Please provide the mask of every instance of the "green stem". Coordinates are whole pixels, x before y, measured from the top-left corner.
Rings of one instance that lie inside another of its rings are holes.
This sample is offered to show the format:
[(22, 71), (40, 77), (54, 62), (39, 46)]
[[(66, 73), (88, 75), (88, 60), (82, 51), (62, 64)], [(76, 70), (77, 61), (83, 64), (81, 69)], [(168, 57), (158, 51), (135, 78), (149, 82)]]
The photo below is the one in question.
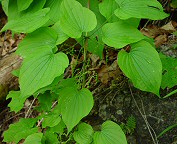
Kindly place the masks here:
[(88, 42), (88, 36), (87, 38), (88, 33), (86, 31), (85, 37), (86, 37), (84, 41), (84, 56), (83, 69), (83, 80), (82, 87), (85, 87), (86, 81), (86, 70), (87, 60), (87, 56)]
[[(86, 70), (87, 60), (87, 56), (88, 42), (88, 34), (86, 31), (85, 35), (84, 46), (84, 57), (83, 70), (83, 79), (82, 86), (84, 89), (86, 82)], [(90, 0), (88, 0), (87, 6), (89, 10), (90, 8)]]

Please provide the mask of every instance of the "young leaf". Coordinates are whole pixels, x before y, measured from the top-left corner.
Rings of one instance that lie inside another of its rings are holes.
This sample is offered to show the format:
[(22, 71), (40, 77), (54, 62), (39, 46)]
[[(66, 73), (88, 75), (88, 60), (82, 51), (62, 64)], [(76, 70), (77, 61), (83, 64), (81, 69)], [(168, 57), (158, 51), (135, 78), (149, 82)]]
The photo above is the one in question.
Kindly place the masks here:
[(13, 99), (11, 101), (8, 105), (9, 108), (10, 106), (10, 111), (14, 111), (17, 112), (21, 110), (23, 108), (24, 104), (25, 101), (28, 96), (23, 98), (22, 99), (20, 91), (10, 91), (9, 94), (8, 94), (6, 99), (11, 98)]
[(60, 7), (60, 25), (64, 33), (65, 33), (69, 36), (73, 38), (80, 38), (82, 34), (82, 32), (87, 32), (91, 31), (96, 27), (97, 23), (96, 17), (94, 13), (90, 10), (84, 7), (78, 2), (75, 0), (63, 0)]
[(141, 89), (139, 90), (151, 92), (159, 96), (159, 89), (161, 84), (162, 72), (162, 66), (161, 61), (157, 52), (153, 46), (147, 42), (142, 40), (143, 41), (136, 42), (138, 43), (131, 44), (131, 49), (129, 53), (124, 50), (121, 50), (118, 54), (118, 63), (121, 69), (125, 74), (127, 77), (131, 79), (135, 87)]
[(24, 15), (23, 16), (13, 20), (8, 21), (8, 23), (2, 28), (1, 32), (5, 31), (6, 30), (10, 29), (16, 32), (23, 33), (28, 33), (32, 32), (38, 28), (44, 25), (49, 19), (49, 17), (45, 15), (49, 12), (50, 9), (48, 8), (44, 8), (46, 9), (43, 9), (31, 14), (31, 13)]
[(80, 144), (90, 144), (92, 141), (92, 137), (94, 132), (92, 127), (89, 125), (85, 123), (82, 123), (78, 125), (78, 130), (76, 131), (74, 131), (73, 136), (75, 141)]
[(160, 3), (156, 0), (114, 0), (118, 3), (119, 7), (116, 11), (115, 9), (115, 15), (121, 19), (126, 20), (124, 19), (133, 18), (142, 18), (156, 20), (160, 20), (165, 18), (169, 16), (169, 15), (163, 12), (163, 8)]
[(26, 1), (22, 0), (17, 0), (18, 10), (19, 12), (24, 10), (28, 8), (33, 1), (34, 0), (24, 0)]
[(121, 48), (131, 43), (132, 43), (136, 42), (145, 38), (141, 33), (141, 32), (136, 29), (135, 27), (131, 26), (126, 23), (122, 21), (120, 21), (118, 22), (105, 24), (102, 29), (103, 31), (103, 39), (102, 37), (103, 42), (110, 46), (117, 48)]
[(93, 106), (93, 97), (91, 92), (87, 89), (77, 90), (76, 88), (70, 87), (66, 87), (68, 88), (63, 88), (62, 92), (61, 90), (60, 92), (59, 105), (61, 106), (61, 110), (62, 118), (67, 127), (68, 131), (68, 134), (72, 129), (72, 128), (78, 124), (81, 119), (87, 115), (88, 115), (91, 110)]
[(119, 20), (115, 15), (114, 12), (119, 6), (115, 1), (116, 0), (106, 0), (102, 1), (99, 5), (99, 9), (101, 14), (106, 18), (108, 22), (115, 22)]
[(64, 73), (65, 68), (68, 66), (69, 62), (67, 55), (61, 52), (56, 54), (54, 54), (51, 52), (46, 52), (48, 53), (37, 54), (32, 58), (26, 58), (23, 62), (22, 66), (20, 70), (20, 76), (19, 80), (22, 98), (23, 97), (27, 95), (31, 95), (35, 93), (38, 90), (52, 83), (54, 79)]
[(16, 53), (22, 56), (23, 58), (31, 56), (34, 57), (34, 54), (38, 54), (39, 55), (42, 51), (44, 54), (44, 51), (50, 52), (55, 47), (57, 38), (57, 34), (53, 29), (46, 27), (42, 27), (31, 33), (26, 36), (18, 46)]
[(41, 142), (43, 135), (43, 133), (36, 133), (29, 135), (25, 140), (23, 144), (43, 144)]
[(93, 140), (94, 138), (94, 144), (127, 144), (126, 138), (124, 133), (118, 124), (115, 123), (111, 121), (107, 121), (103, 123), (102, 126), (101, 131), (99, 132), (95, 132), (94, 135)]
[(4, 132), (4, 140), (2, 141), (7, 142), (13, 142), (18, 143), (21, 139), (25, 139), (28, 135), (33, 134), (37, 132), (38, 132), (38, 128), (37, 127), (33, 128), (34, 125), (37, 121), (37, 119), (27, 118), (25, 119), (23, 118), (19, 120), (20, 121), (14, 124), (11, 124), (8, 130)]
[(70, 37), (66, 35), (62, 30), (60, 24), (59, 20), (58, 22), (57, 22), (52, 26), (52, 30), (53, 28), (56, 32), (58, 36), (58, 38), (56, 44), (57, 45), (62, 43)]

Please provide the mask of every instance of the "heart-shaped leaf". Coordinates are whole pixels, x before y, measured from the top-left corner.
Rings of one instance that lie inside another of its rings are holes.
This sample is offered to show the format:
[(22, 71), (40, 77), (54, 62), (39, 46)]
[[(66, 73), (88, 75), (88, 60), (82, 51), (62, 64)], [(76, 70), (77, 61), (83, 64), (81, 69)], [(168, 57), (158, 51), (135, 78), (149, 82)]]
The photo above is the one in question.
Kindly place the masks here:
[(34, 57), (26, 58), (23, 62), (22, 66), (20, 70), (20, 74), (19, 78), (20, 88), (22, 97), (24, 97), (26, 95), (31, 95), (41, 88), (42, 88), (52, 83), (54, 79), (64, 73), (65, 68), (68, 66), (69, 62), (69, 61), (66, 54), (65, 56), (65, 54), (60, 52), (61, 53), (54, 54), (51, 52), (44, 52), (44, 53), (36, 55)]
[(26, 36), (21, 42), (18, 46), (16, 53), (20, 55), (24, 58), (28, 57), (32, 55), (33, 58), (35, 53), (39, 55), (42, 52), (46, 51), (50, 52), (55, 47), (57, 39), (57, 34), (53, 29), (46, 27), (42, 27), (31, 33)]
[(124, 21), (120, 21), (118, 22), (105, 24), (102, 29), (103, 31), (103, 36), (102, 38), (103, 42), (110, 46), (117, 48), (121, 48), (131, 43), (132, 43), (136, 42), (145, 38), (136, 28), (131, 26), (126, 23), (122, 22)]
[(76, 132), (75, 130), (73, 136), (75, 141), (80, 144), (90, 144), (92, 141), (92, 137), (94, 132), (92, 127), (90, 125), (85, 123), (82, 123), (78, 125), (78, 129)]
[(135, 87), (139, 88), (141, 90), (150, 92), (154, 93), (159, 96), (159, 89), (161, 84), (162, 74), (162, 66), (161, 61), (159, 57), (159, 55), (153, 46), (147, 42), (142, 40), (143, 41), (136, 42), (138, 43), (131, 44), (131, 49), (129, 53), (124, 50), (121, 50), (118, 54), (118, 63), (121, 69), (125, 74), (127, 77), (131, 79)]
[(118, 3), (119, 7), (116, 11), (115, 9), (115, 15), (121, 19), (135, 18), (144, 18), (148, 19), (157, 20), (163, 19), (169, 16), (169, 15), (163, 12), (163, 8), (161, 4), (156, 0), (114, 0)]
[(94, 144), (127, 144), (126, 138), (124, 133), (118, 124), (115, 123), (111, 121), (107, 121), (103, 123), (102, 126), (101, 131), (99, 132), (95, 132), (94, 135)]
[(87, 115), (88, 115), (91, 110), (93, 106), (93, 97), (91, 92), (87, 89), (85, 89), (85, 88), (79, 91), (75, 88), (71, 87), (66, 87), (68, 88), (65, 88), (61, 91), (60, 92), (59, 105), (61, 106), (61, 110), (62, 118), (67, 127), (68, 131), (68, 134), (72, 129), (72, 128), (78, 124), (81, 119)]
[(90, 10), (87, 8), (83, 7), (80, 3), (75, 0), (63, 0), (60, 7), (60, 24), (63, 31), (65, 33), (69, 36), (73, 38), (80, 38), (82, 34), (82, 32), (87, 32), (91, 31), (96, 27), (97, 23), (96, 17), (94, 13)]

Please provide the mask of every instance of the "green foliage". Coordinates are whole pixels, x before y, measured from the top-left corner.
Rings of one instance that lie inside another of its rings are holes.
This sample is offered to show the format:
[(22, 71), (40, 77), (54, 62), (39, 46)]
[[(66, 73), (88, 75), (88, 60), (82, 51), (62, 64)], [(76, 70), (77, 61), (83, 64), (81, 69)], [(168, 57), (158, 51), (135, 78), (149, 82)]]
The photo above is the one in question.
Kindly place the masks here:
[(94, 138), (93, 136), (94, 142), (94, 144), (118, 144), (116, 143), (123, 144), (127, 144), (126, 138), (122, 130), (119, 125), (118, 125), (115, 123), (111, 121), (107, 121), (103, 123), (102, 126), (101, 131), (97, 132), (94, 133)]
[(60, 7), (60, 25), (62, 30), (69, 36), (73, 38), (80, 38), (82, 34), (82, 32), (87, 32), (91, 31), (96, 27), (97, 23), (96, 17), (94, 13), (88, 9), (84, 7), (78, 2), (74, 0), (63, 0)]
[(23, 108), (25, 100), (27, 100), (25, 99), (29, 97), (27, 96), (22, 98), (21, 96), (21, 92), (19, 91), (10, 91), (6, 98), (7, 99), (12, 98), (11, 102), (7, 105), (9, 106), (11, 111), (13, 111), (17, 112), (21, 110)]
[(177, 85), (177, 62), (176, 58), (168, 57), (164, 55), (161, 53), (160, 52), (160, 57), (162, 62), (163, 68), (162, 82), (161, 85), (162, 89), (167, 88), (165, 87), (171, 88), (176, 85)]
[(119, 9), (119, 6), (116, 2), (115, 0), (105, 0), (99, 4), (99, 9), (101, 14), (106, 18), (108, 22), (115, 22), (119, 20), (118, 17), (115, 16), (114, 12), (118, 7)]
[(44, 25), (49, 19), (48, 15), (47, 17), (47, 13), (48, 13), (50, 9), (48, 8), (44, 8), (46, 9), (43, 9), (31, 14), (31, 13), (24, 15), (23, 16), (13, 20), (9, 21), (8, 22), (3, 28), (1, 31), (1, 32), (6, 30), (11, 29), (13, 31), (21, 33), (28, 33), (32, 32), (38, 28)]
[(92, 141), (92, 137), (94, 132), (92, 127), (89, 125), (85, 123), (82, 123), (78, 125), (78, 130), (73, 133), (74, 140), (79, 144), (90, 144)]
[(63, 88), (60, 92), (59, 105), (61, 106), (61, 110), (62, 118), (67, 127), (69, 133), (71, 131), (73, 127), (77, 125), (81, 119), (87, 115), (88, 115), (91, 110), (93, 106), (93, 98), (92, 94), (88, 89), (84, 88), (80, 90), (75, 89), (77, 88), (71, 87), (65, 87), (67, 88)]
[(137, 42), (145, 38), (144, 37), (135, 27), (129, 25), (123, 21), (119, 21), (119, 22), (112, 23), (108, 23), (104, 25), (102, 29), (103, 31), (103, 42), (104, 42), (108, 45), (117, 48), (121, 48), (131, 43)]
[(144, 41), (139, 41), (139, 42), (132, 44), (131, 45), (131, 49), (129, 53), (124, 50), (121, 50), (118, 55), (118, 63), (121, 69), (123, 70), (127, 77), (129, 77), (132, 81), (135, 87), (136, 87), (144, 91), (147, 91), (152, 92), (159, 96), (159, 89), (161, 84), (162, 70), (162, 65), (158, 54), (156, 50), (148, 42)]
[(19, 12), (24, 10), (28, 8), (33, 1), (34, 0), (23, 1), (25, 0), (17, 0), (18, 12), (19, 10)]
[(176, 8), (177, 8), (177, 0), (172, 0), (170, 4), (171, 7)]
[(160, 137), (172, 129), (176, 127), (177, 127), (177, 124), (174, 124), (168, 127), (160, 133), (157, 137), (158, 139)]
[(115, 10), (115, 15), (121, 19), (126, 20), (124, 19), (133, 18), (145, 18), (155, 20), (163, 19), (170, 15), (163, 12), (163, 8), (160, 3), (156, 0), (114, 0), (118, 3), (119, 7), (119, 8)]
[(43, 144), (41, 142), (43, 134), (44, 133), (35, 133), (30, 135), (29, 135), (24, 142), (24, 144), (32, 144), (30, 143), (35, 144)]
[(121, 125), (120, 126), (125, 134), (130, 134), (134, 133), (134, 131), (136, 127), (136, 120), (134, 116), (130, 116), (130, 118), (129, 116), (126, 122), (127, 123), (121, 123)]
[[(142, 90), (154, 93), (159, 96), (159, 89), (161, 84), (162, 70), (162, 65), (158, 54), (151, 43), (147, 41), (147, 38), (141, 34), (137, 28), (141, 18), (156, 19), (162, 19), (168, 16), (163, 10), (162, 6), (155, 0), (105, 0), (101, 2), (84, 0), (29, 0), (25, 1), (19, 0), (2, 0), (2, 6), (8, 17), (8, 23), (2, 28), (1, 32), (9, 29), (15, 32), (24, 33), (27, 35), (18, 46), (16, 53), (23, 57), (23, 62), (18, 75), (19, 77), (20, 91), (14, 91), (10, 92), (7, 98), (13, 98), (9, 105), (11, 111), (18, 112), (23, 106), (25, 100), (32, 95), (39, 101), (39, 105), (36, 109), (42, 114), (36, 118), (41, 122), (35, 127), (37, 119), (21, 119), (18, 123), (10, 125), (10, 128), (4, 134), (4, 142), (14, 142), (18, 143), (21, 139), (26, 139), (24, 143), (46, 143), (51, 144), (56, 143), (66, 143), (71, 140), (81, 143), (108, 144), (106, 143), (117, 144), (126, 144), (126, 137), (119, 125), (111, 121), (107, 121), (103, 123), (101, 131), (95, 133), (90, 125), (83, 123), (79, 124), (83, 117), (87, 116), (90, 112), (94, 103), (92, 94), (88, 89), (84, 88), (85, 82), (78, 84), (76, 77), (63, 79), (64, 71), (69, 65), (69, 60), (66, 54), (60, 51), (60, 45), (70, 37), (76, 39), (84, 48), (84, 62), (87, 62), (87, 50), (97, 55), (102, 59), (104, 44), (119, 49), (125, 47), (130, 46), (130, 51), (122, 49), (118, 55), (118, 64), (127, 77), (133, 82), (134, 86)], [(126, 125), (127, 131), (133, 131), (136, 124), (133, 118), (128, 120)], [(85, 72), (78, 76), (80, 79), (85, 79)], [(83, 71), (87, 68), (83, 65)], [(39, 126), (42, 132), (38, 132)], [(77, 129), (73, 128), (78, 125)]]
[(27, 118), (23, 119), (20, 119), (20, 121), (14, 124), (11, 124), (7, 132), (6, 130), (4, 133), (4, 140), (2, 141), (7, 142), (13, 142), (17, 143), (22, 139), (24, 139), (30, 135), (38, 132), (38, 128), (33, 126), (35, 125), (35, 124), (37, 120), (38, 119)]

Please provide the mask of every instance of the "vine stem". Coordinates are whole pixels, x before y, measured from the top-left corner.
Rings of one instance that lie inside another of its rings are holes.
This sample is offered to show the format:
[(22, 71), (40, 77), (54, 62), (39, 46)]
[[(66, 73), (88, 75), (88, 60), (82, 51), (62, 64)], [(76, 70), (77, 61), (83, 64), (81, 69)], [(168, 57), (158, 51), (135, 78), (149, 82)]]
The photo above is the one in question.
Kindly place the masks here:
[[(86, 70), (87, 60), (87, 56), (88, 42), (88, 32), (85, 33), (85, 38), (84, 42), (83, 46), (84, 44), (84, 57), (83, 70), (83, 79), (82, 86), (84, 89), (86, 82)], [(90, 0), (88, 0), (88, 5), (87, 3), (88, 10), (90, 7)]]
[(86, 81), (86, 70), (87, 60), (87, 56), (88, 42), (88, 36), (87, 38), (88, 33), (86, 31), (85, 37), (86, 37), (84, 41), (84, 56), (83, 69), (83, 87), (85, 87)]

